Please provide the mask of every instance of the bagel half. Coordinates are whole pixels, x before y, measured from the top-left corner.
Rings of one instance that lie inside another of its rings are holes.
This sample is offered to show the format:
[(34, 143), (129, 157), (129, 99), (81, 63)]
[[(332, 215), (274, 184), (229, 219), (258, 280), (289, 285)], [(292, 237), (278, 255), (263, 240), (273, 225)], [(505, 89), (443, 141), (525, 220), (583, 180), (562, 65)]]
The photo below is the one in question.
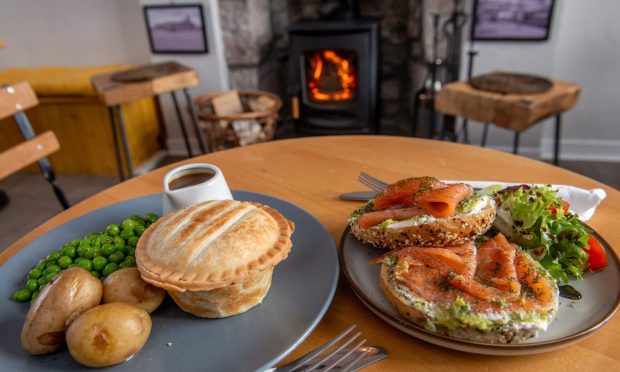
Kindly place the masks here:
[(348, 221), (353, 235), (363, 242), (379, 248), (396, 249), (408, 246), (433, 247), (441, 247), (465, 244), (473, 240), (478, 236), (484, 233), (491, 227), (496, 215), (495, 201), (490, 196), (474, 196), (475, 200), (465, 201), (471, 208), (462, 211), (458, 214), (443, 218), (435, 218), (429, 216), (403, 221), (388, 221), (391, 223), (383, 223), (367, 228), (361, 227), (357, 222), (357, 218), (362, 214), (372, 210), (372, 200), (353, 212)]
[(559, 306), (558, 299), (558, 289), (555, 281), (539, 263), (526, 254), (533, 267), (552, 284), (552, 301), (543, 308), (510, 310), (478, 311), (460, 297), (452, 303), (440, 303), (425, 299), (417, 295), (395, 278), (396, 259), (384, 259), (380, 271), (380, 284), (386, 296), (403, 318), (430, 331), (454, 338), (479, 342), (497, 344), (513, 344), (523, 342), (535, 336), (540, 332), (546, 330), (549, 323), (554, 320)]

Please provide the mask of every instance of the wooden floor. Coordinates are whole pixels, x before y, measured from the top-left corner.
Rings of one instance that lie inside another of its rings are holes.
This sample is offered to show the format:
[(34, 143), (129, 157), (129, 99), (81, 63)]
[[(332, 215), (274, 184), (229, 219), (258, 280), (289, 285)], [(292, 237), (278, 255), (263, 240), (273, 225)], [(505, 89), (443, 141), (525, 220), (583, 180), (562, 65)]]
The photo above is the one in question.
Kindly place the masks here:
[[(0, 181), (0, 190), (4, 191), (9, 197), (9, 204), (0, 211), (0, 251), (4, 250), (23, 235), (50, 218), (62, 211), (48, 183), (39, 174), (23, 173), (18, 173)], [(82, 200), (99, 192), (117, 183), (119, 178), (110, 176), (94, 176), (58, 175), (57, 179), (59, 184), (65, 192), (71, 204), (75, 204)], [(620, 163), (602, 162), (568, 161), (562, 161), (561, 166), (599, 181), (620, 190)], [(161, 165), (181, 160), (181, 158), (168, 157)], [(58, 247), (50, 247), (51, 250)]]

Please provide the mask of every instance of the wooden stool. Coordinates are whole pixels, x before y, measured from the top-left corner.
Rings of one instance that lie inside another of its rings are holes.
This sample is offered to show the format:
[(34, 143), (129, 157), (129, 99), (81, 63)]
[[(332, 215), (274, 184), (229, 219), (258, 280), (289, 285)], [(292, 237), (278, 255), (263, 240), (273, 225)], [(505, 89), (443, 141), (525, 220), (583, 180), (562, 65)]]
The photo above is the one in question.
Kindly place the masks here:
[[(437, 95), (435, 101), (435, 110), (446, 115), (460, 116), (466, 119), (489, 123), (514, 131), (513, 153), (517, 154), (518, 150), (520, 133), (524, 130), (551, 116), (555, 116), (554, 156), (553, 163), (558, 166), (560, 141), (561, 113), (571, 108), (576, 102), (581, 89), (578, 84), (553, 79), (551, 88), (545, 92), (530, 94), (504, 94), (475, 89), (466, 81), (458, 81), (445, 85)], [(486, 137), (486, 127), (483, 136), (483, 147)]]
[(108, 107), (118, 166), (121, 182), (125, 179), (123, 169), (121, 152), (119, 147), (116, 126), (118, 124), (121, 139), (125, 156), (126, 166), (129, 178), (133, 177), (133, 170), (125, 128), (122, 116), (121, 105), (130, 102), (145, 98), (156, 96), (163, 93), (170, 93), (173, 101), (189, 157), (193, 156), (181, 110), (179, 106), (175, 91), (182, 90), (188, 103), (195, 132), (202, 152), (206, 154), (208, 150), (204, 136), (198, 125), (197, 115), (187, 88), (198, 85), (198, 73), (193, 69), (175, 62), (162, 63), (146, 65), (119, 72), (101, 74), (93, 76), (91, 82), (100, 100)]

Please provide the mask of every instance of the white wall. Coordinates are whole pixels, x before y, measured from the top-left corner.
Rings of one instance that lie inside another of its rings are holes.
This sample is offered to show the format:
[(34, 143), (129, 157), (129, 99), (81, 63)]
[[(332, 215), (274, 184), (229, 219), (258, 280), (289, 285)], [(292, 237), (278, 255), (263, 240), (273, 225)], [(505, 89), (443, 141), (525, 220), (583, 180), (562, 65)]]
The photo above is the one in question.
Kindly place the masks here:
[[(620, 25), (617, 21), (617, 15), (620, 11), (620, 4), (617, 0), (573, 1), (556, 0), (549, 40), (542, 42), (476, 42), (473, 48), (479, 52), (474, 63), (474, 75), (500, 69), (538, 74), (579, 83), (583, 89), (576, 105), (562, 116), (562, 127), (561, 158), (620, 161), (620, 99), (616, 92), (620, 84), (620, 74), (616, 64), (620, 57)], [(552, 157), (553, 121), (548, 119), (545, 124), (532, 127), (521, 134), (520, 154), (548, 159)], [(488, 146), (506, 150), (511, 150), (513, 133), (496, 127), (490, 127)], [(481, 135), (482, 124), (470, 124), (470, 135), (473, 143), (478, 143)], [(463, 49), (463, 77), (467, 66), (467, 42)], [(469, 36), (469, 25), (464, 31)]]
[[(198, 0), (203, 6), (209, 53), (192, 55), (151, 55), (141, 5), (159, 3), (169, 3), (171, 1), (143, 0), (0, 0), (0, 39), (8, 46), (0, 51), (0, 69), (15, 67), (72, 66), (115, 64), (140, 64), (174, 59), (197, 70), (200, 77), (200, 85), (189, 91), (194, 96), (208, 92), (228, 89), (228, 72), (224, 56), (217, 0)], [(186, 154), (176, 115), (168, 95), (161, 98), (168, 135), (168, 144), (172, 153)], [(184, 108), (186, 98), (181, 94), (176, 94)], [(188, 133), (194, 142), (193, 130), (188, 127)], [(185, 124), (190, 124), (188, 117)]]

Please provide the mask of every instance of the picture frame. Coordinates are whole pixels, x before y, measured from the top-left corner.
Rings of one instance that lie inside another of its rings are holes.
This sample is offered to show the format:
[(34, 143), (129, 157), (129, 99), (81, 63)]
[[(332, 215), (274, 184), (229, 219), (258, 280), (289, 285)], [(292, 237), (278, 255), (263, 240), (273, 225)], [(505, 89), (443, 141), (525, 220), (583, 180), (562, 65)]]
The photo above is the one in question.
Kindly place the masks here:
[(555, 0), (474, 0), (472, 18), (471, 41), (545, 41), (549, 39), (550, 29)]
[(148, 35), (151, 52), (154, 54), (204, 54), (208, 53), (208, 46), (202, 4), (170, 4), (168, 5), (149, 5), (143, 6), (143, 12)]

